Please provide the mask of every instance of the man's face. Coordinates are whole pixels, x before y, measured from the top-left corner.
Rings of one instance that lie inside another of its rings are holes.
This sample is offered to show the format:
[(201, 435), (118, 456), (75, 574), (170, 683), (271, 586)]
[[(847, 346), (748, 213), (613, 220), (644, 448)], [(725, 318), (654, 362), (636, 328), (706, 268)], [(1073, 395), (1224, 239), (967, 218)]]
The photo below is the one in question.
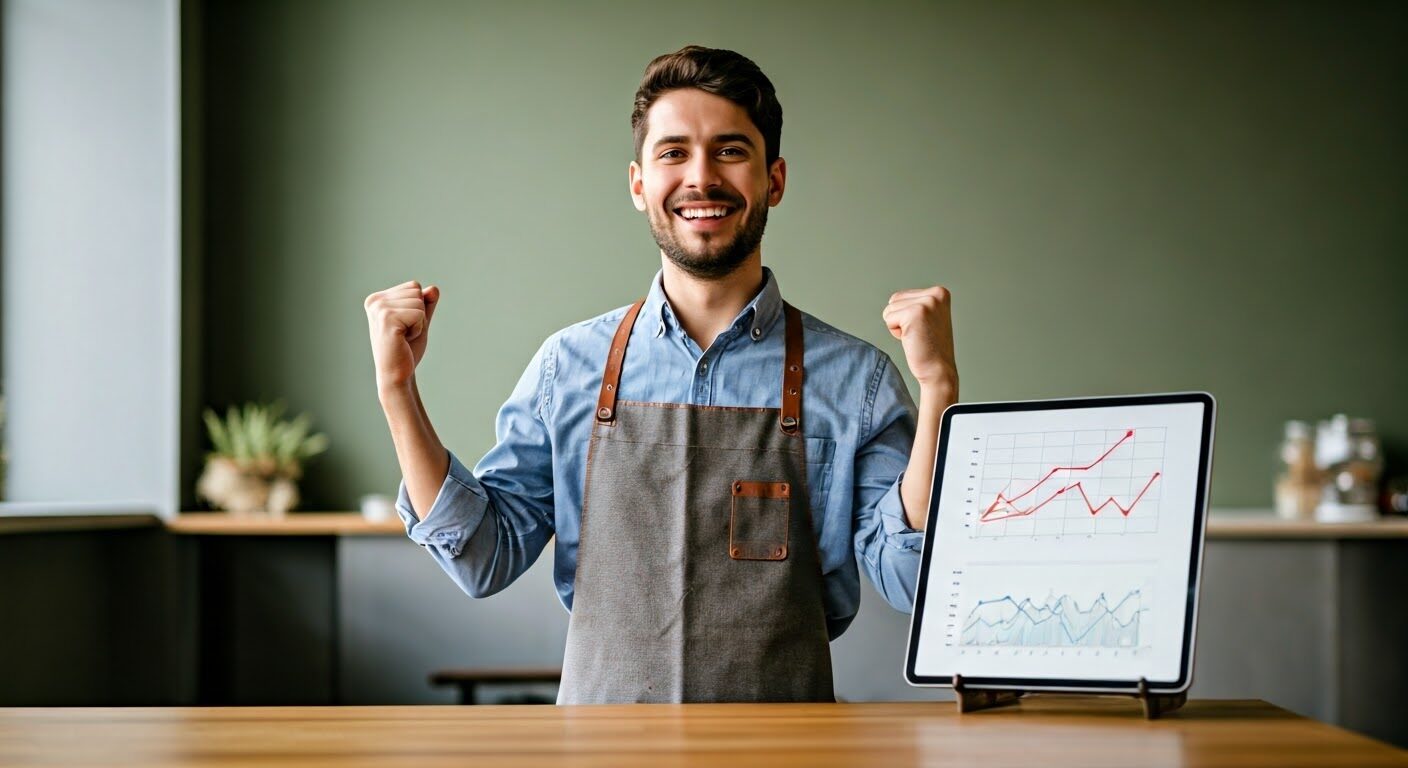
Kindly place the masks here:
[(678, 89), (661, 95), (648, 110), (640, 160), (629, 165), (630, 189), (636, 209), (646, 211), (653, 236), (668, 259), (693, 276), (708, 279), (729, 275), (759, 248), (769, 207), (780, 203), (785, 182), (785, 162), (780, 158), (767, 167), (763, 138), (743, 108), (726, 99), (697, 89)]

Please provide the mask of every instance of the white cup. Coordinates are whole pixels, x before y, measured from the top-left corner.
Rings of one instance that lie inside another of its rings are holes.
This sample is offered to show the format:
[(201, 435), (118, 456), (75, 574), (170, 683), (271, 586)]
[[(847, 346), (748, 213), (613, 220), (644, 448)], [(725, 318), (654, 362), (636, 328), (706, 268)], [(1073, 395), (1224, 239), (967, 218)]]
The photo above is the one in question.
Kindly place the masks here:
[(367, 520), (373, 522), (380, 522), (392, 519), (395, 515), (394, 501), (391, 497), (381, 494), (369, 494), (361, 497), (360, 502), (361, 515)]

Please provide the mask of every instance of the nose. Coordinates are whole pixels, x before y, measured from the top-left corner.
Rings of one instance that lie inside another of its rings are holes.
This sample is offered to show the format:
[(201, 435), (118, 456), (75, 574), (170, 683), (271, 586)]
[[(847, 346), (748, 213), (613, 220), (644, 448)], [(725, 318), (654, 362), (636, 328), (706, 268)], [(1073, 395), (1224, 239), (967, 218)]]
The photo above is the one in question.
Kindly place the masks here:
[(714, 159), (710, 153), (706, 152), (695, 153), (689, 160), (685, 172), (684, 185), (692, 189), (705, 189), (721, 186), (721, 177)]

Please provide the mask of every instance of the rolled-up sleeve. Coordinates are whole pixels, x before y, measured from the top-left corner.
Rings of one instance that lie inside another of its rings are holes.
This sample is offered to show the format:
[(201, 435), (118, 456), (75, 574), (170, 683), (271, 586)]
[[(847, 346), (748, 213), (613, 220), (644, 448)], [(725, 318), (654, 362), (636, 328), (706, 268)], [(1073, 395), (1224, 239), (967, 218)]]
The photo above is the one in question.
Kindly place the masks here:
[(862, 418), (862, 437), (856, 457), (855, 510), (855, 549), (872, 583), (890, 605), (906, 614), (912, 610), (924, 533), (908, 528), (900, 488), (914, 442), (917, 416), (917, 409), (899, 372), (887, 356), (882, 354), (873, 371)]
[(496, 417), (496, 444), (470, 472), (451, 451), (447, 476), (429, 510), (421, 514), (413, 508), (403, 479), (400, 485), (396, 507), (410, 539), (426, 548), (438, 565), (471, 597), (485, 597), (504, 589), (533, 564), (553, 534), (553, 482), (552, 447), (547, 419), (551, 402), (556, 336), (543, 343)]

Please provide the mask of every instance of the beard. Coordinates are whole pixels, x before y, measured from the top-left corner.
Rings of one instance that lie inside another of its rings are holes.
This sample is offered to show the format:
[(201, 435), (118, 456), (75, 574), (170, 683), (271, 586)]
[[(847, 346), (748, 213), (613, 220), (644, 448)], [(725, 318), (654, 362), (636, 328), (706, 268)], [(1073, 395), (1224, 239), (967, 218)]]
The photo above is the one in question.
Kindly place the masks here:
[(676, 236), (678, 223), (672, 210), (683, 202), (706, 201), (726, 203), (740, 210), (745, 202), (741, 198), (714, 192), (706, 197), (697, 196), (668, 201), (662, 214), (658, 214), (652, 207), (648, 217), (652, 235), (663, 253), (673, 263), (692, 277), (708, 280), (716, 280), (733, 273), (760, 244), (766, 226), (768, 207), (764, 204), (748, 212), (740, 227), (732, 233), (705, 233), (699, 236), (704, 241), (698, 248), (690, 249)]

